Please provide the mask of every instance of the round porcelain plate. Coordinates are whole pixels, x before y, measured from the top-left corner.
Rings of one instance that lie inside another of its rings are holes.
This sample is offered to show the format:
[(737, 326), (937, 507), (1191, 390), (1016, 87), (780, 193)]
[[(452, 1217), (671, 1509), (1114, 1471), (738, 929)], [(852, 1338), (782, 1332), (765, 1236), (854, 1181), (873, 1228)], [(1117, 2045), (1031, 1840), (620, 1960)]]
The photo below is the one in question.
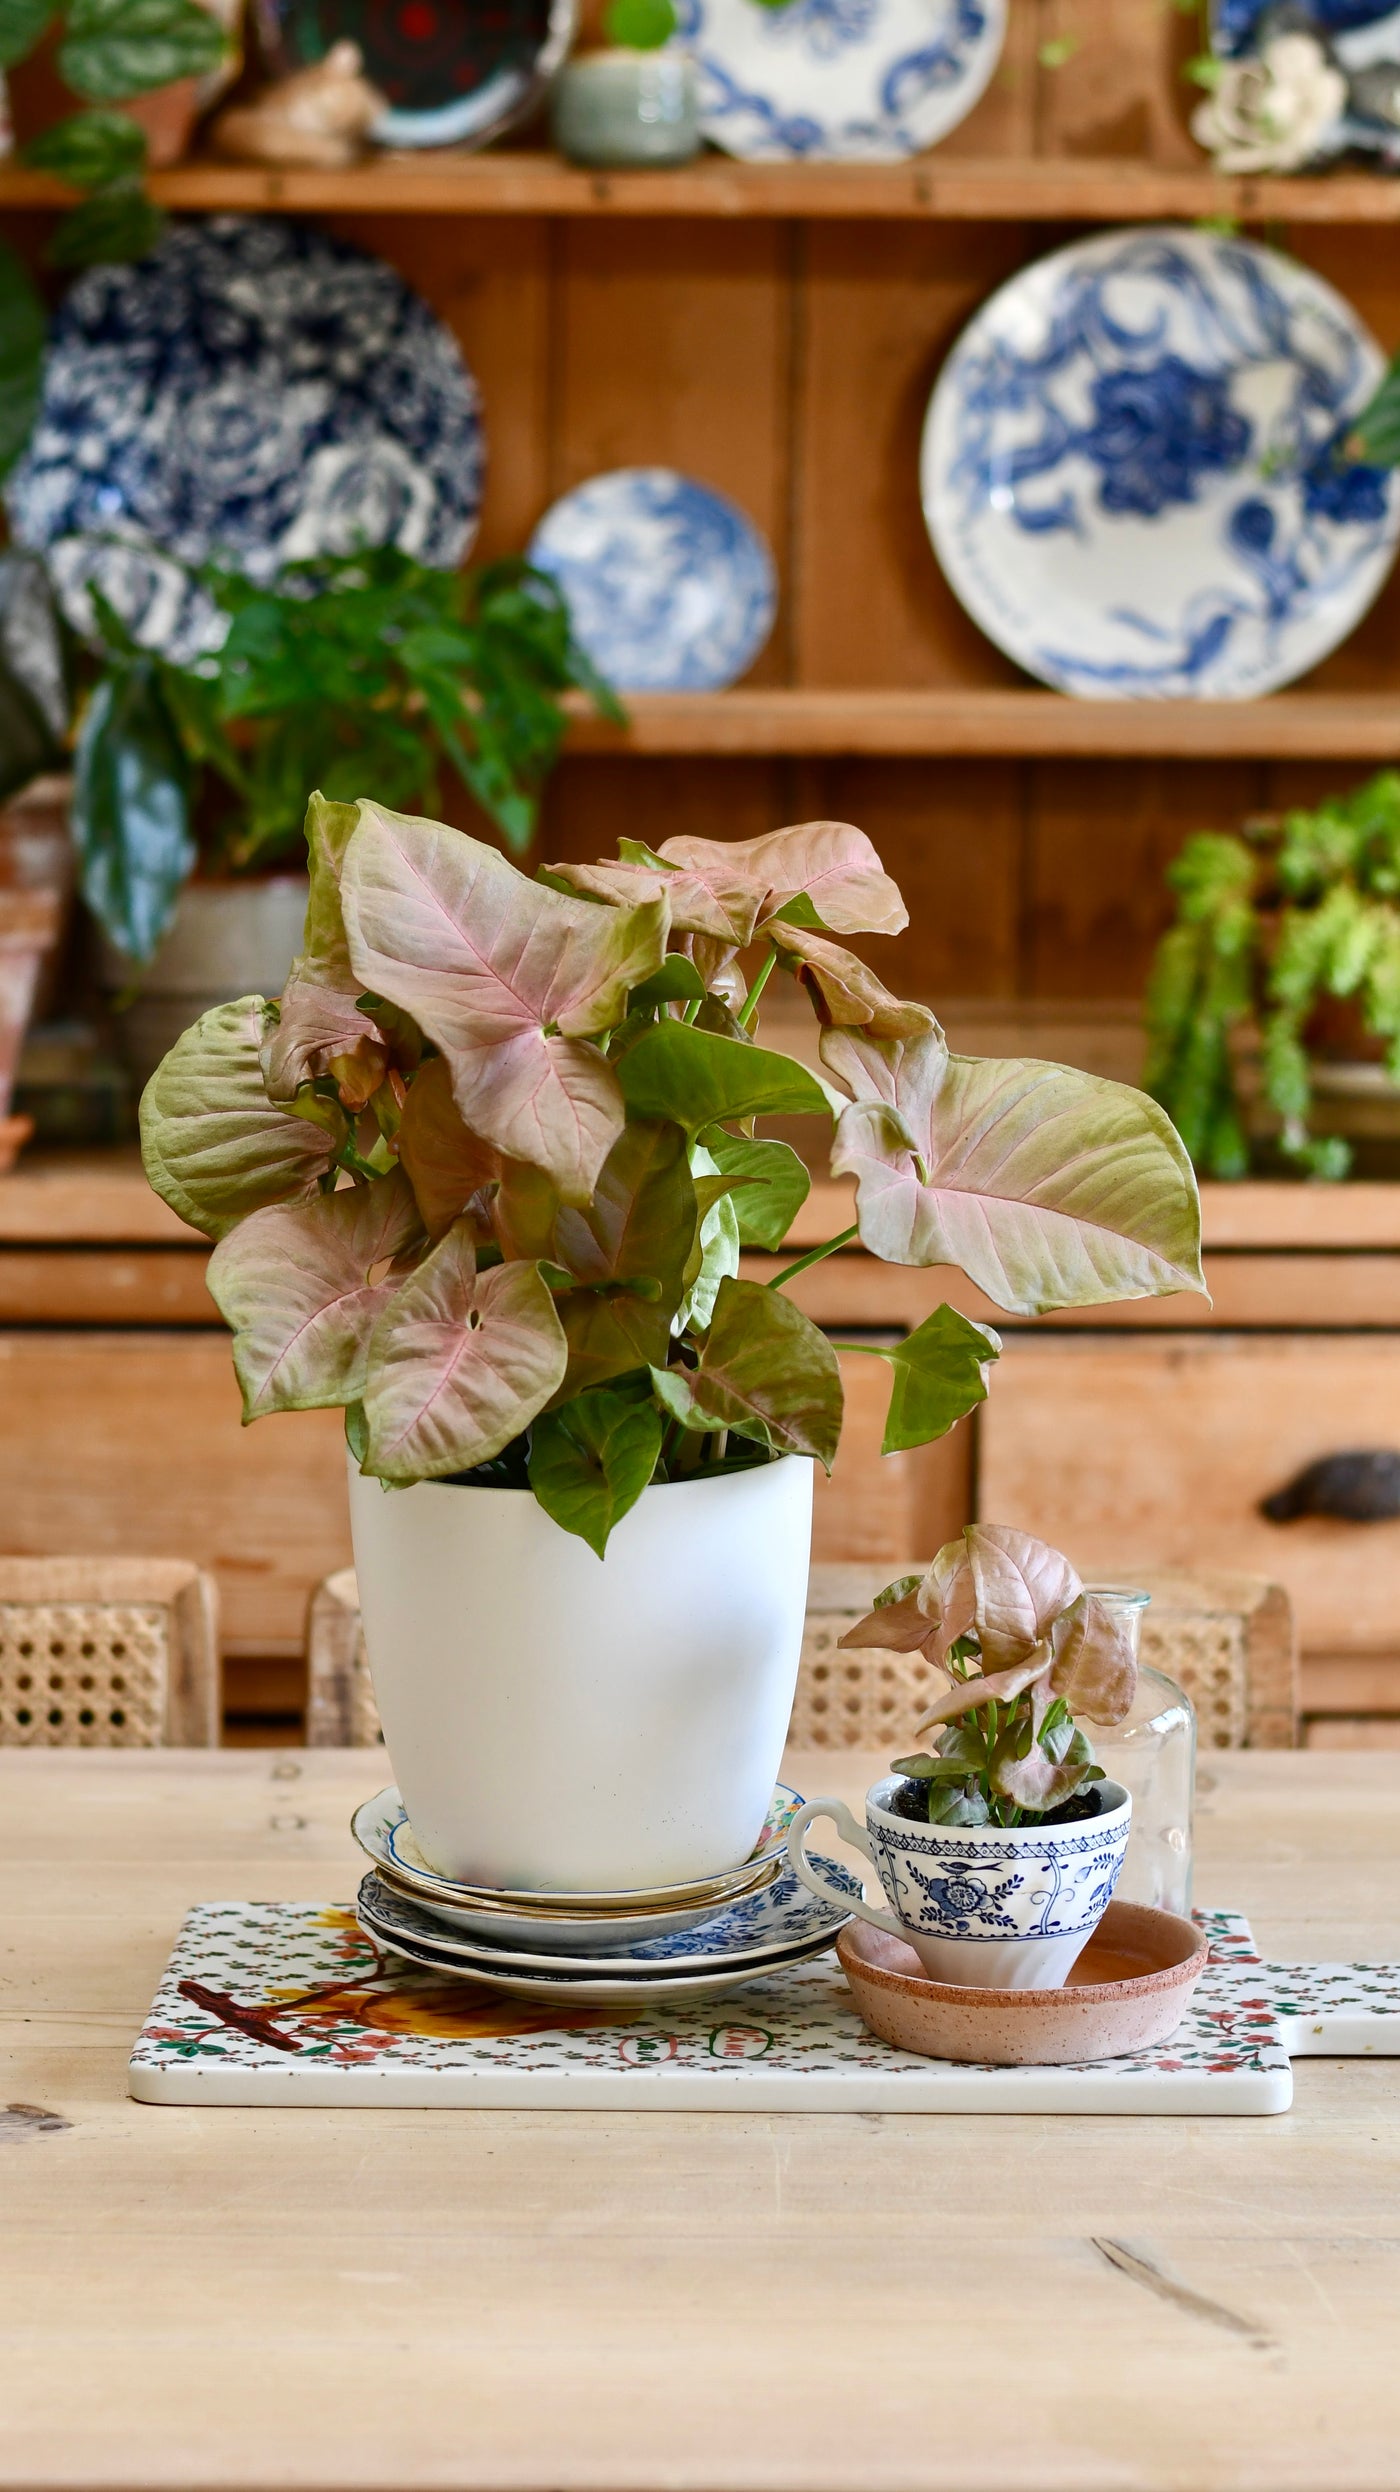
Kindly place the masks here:
[(776, 574), (768, 546), (739, 506), (707, 486), (667, 468), (630, 468), (595, 476), (565, 496), (545, 514), (527, 550), (530, 562), (555, 577), (568, 599), (574, 635), (596, 667), (621, 691), (703, 691), (723, 689), (746, 671), (769, 637), (776, 609)]
[(1400, 520), (1400, 493), (1388, 472), (1344, 462), (1340, 445), (1385, 368), (1380, 348), (1341, 296), (1299, 263), (1248, 242), (1173, 227), (1147, 228), (1079, 241), (1022, 271), (989, 300), (962, 335), (933, 392), (922, 443), (923, 510), (941, 567), (970, 614), (1013, 659), (1050, 684), (1083, 697), (1240, 698), (1265, 694), (1312, 668), (1352, 630), (1390, 571)]
[(992, 77), (1004, 42), (1007, 0), (787, 0), (785, 5), (754, 6), (754, 0), (679, 0), (679, 41), (694, 54), (700, 70), (702, 126), (709, 140), (732, 155), (754, 161), (825, 160), (898, 161), (933, 145), (966, 117)]
[(782, 1857), (787, 1826), (802, 1804), (800, 1795), (783, 1785), (776, 1786), (762, 1829), (748, 1861), (720, 1876), (667, 1889), (605, 1895), (477, 1888), (449, 1881), (431, 1869), (414, 1842), (399, 1791), (390, 1785), (355, 1811), (351, 1831), (377, 1869), (383, 1870), (394, 1889), (456, 1928), (496, 1943), (535, 1949), (605, 1943), (609, 1950), (690, 1926), (714, 1913), (718, 1906), (770, 1882)]
[(361, 1903), (357, 1908), (363, 1927), (375, 1941), (408, 1960), (433, 1971), (450, 1973), (508, 1995), (552, 2001), (562, 2006), (584, 2003), (603, 2005), (651, 2005), (663, 2000), (717, 1996), (744, 1984), (759, 1981), (830, 1948), (838, 1932), (834, 1927), (780, 1953), (704, 1971), (670, 1972), (653, 1968), (644, 1974), (618, 1975), (599, 1965), (596, 1972), (530, 1973), (513, 1965), (505, 1967), (486, 1955), (469, 1961), (449, 1951), (451, 1942), (382, 1929)]
[[(834, 1938), (848, 1916), (839, 1906), (814, 1897), (789, 1870), (771, 1885), (712, 1914), (698, 1925), (638, 1942), (626, 1956), (609, 1955), (603, 1968), (609, 1977), (658, 1975), (673, 1971), (719, 1971), (730, 1965), (785, 1955), (793, 1948)], [(383, 1941), (397, 1946), (401, 1939), (431, 1945), (441, 1954), (463, 1964), (576, 1977), (595, 1961), (591, 1946), (580, 1942), (571, 1951), (557, 1955), (515, 1950), (499, 1943), (450, 1935), (426, 1910), (389, 1889), (372, 1871), (361, 1884), (357, 1909)], [(820, 1869), (841, 1890), (857, 1898), (861, 1892), (860, 1881), (839, 1862), (825, 1858)]]

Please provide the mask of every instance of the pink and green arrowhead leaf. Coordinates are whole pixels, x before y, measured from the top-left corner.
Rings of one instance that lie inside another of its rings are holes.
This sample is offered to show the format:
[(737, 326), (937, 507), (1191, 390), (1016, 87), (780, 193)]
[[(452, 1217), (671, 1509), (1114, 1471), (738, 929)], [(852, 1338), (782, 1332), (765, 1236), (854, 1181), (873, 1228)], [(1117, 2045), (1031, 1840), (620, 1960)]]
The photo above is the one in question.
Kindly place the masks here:
[(450, 1070), (444, 1057), (432, 1057), (422, 1064), (412, 1080), (396, 1138), (399, 1161), (409, 1176), (429, 1237), (440, 1237), (481, 1189), (501, 1179), (503, 1161), (494, 1147), (470, 1132), (461, 1119), (452, 1094)]
[(386, 1268), (423, 1233), (412, 1190), (402, 1171), (367, 1186), (352, 1186), (303, 1204), (274, 1205), (252, 1213), (217, 1245), (208, 1270), (209, 1290), (234, 1333), (233, 1357), (242, 1393), (245, 1423), (269, 1412), (345, 1404), (359, 1399), (364, 1387), (369, 1342), (375, 1323), (396, 1294), (403, 1277)]
[(558, 1400), (633, 1370), (665, 1362), (672, 1319), (682, 1297), (687, 1259), (696, 1230), (697, 1204), (682, 1133), (673, 1123), (638, 1119), (626, 1126), (604, 1165), (589, 1205), (565, 1206), (542, 1173), (507, 1162), (494, 1211), (503, 1250), (555, 1263), (580, 1284), (560, 1294), (555, 1303), (569, 1344), (569, 1365)]
[(839, 1364), (828, 1340), (782, 1293), (739, 1278), (722, 1280), (696, 1368), (654, 1368), (653, 1380), (659, 1399), (689, 1429), (729, 1428), (775, 1450), (813, 1456), (829, 1471), (839, 1440), (843, 1402)]
[(749, 841), (715, 841), (683, 835), (666, 840), (657, 851), (624, 841), (619, 861), (584, 865), (564, 863), (549, 870), (575, 887), (618, 902), (665, 891), (675, 931), (710, 938), (727, 947), (742, 948), (767, 921), (786, 909), (800, 910), (799, 922), (834, 932), (898, 933), (909, 922), (902, 898), (866, 835), (851, 825), (822, 821), (782, 829)]
[(261, 1059), (267, 1024), (265, 999), (255, 995), (211, 1009), (184, 1033), (147, 1083), (140, 1109), (141, 1148), (146, 1175), (155, 1192), (182, 1218), (211, 1238), (221, 1238), (236, 1222), (267, 1204), (310, 1201), (337, 1154), (337, 1137), (324, 1125), (290, 1113), (267, 1096)]
[(784, 962), (808, 992), (824, 1025), (866, 1027), (877, 1037), (913, 1038), (938, 1029), (935, 1017), (927, 1007), (898, 1000), (856, 955), (803, 925), (774, 920), (763, 929)]
[(1055, 1660), (1049, 1683), (1052, 1693), (1063, 1698), (1073, 1714), (1111, 1725), (1126, 1717), (1136, 1691), (1138, 1668), (1134, 1634), (1119, 1611), (1087, 1592), (1058, 1620), (1054, 1635)]
[(1163, 1110), (1138, 1091), (1060, 1066), (1026, 1060), (952, 1057), (937, 1031), (909, 1040), (834, 1028), (823, 1035), (822, 1057), (853, 1098), (838, 1120), (832, 1170), (856, 1176), (860, 1238), (881, 1259), (912, 1265), (956, 1264), (998, 1305), (1026, 1314), (1183, 1290), (1201, 1290), (1199, 1195), (1184, 1147)]
[(662, 1422), (654, 1405), (603, 1390), (585, 1393), (533, 1423), (529, 1468), (530, 1483), (538, 1501), (562, 1528), (580, 1537), (603, 1559), (611, 1531), (639, 1498), (652, 1478), (662, 1440)]
[(1059, 1552), (1029, 1534), (1007, 1525), (968, 1525), (963, 1535), (974, 1589), (974, 1615), (984, 1666), (1020, 1662), (1042, 1643), (1055, 1622), (1083, 1590), (1072, 1564)]
[(348, 1106), (358, 1107), (371, 1097), (383, 1075), (389, 1054), (381, 1033), (355, 1002), (362, 987), (351, 966), (339, 898), (339, 880), (345, 852), (357, 818), (356, 806), (329, 801), (317, 791), (309, 801), (305, 823), (310, 885), (302, 954), (295, 961), (281, 1000), (280, 1018), (268, 1037), (265, 1066), (269, 1096), (291, 1100), (304, 1082), (332, 1073)]
[(935, 1442), (987, 1396), (990, 1363), (1001, 1354), (997, 1334), (943, 1304), (908, 1336), (881, 1352), (894, 1372), (882, 1452), (887, 1454)]
[(509, 1155), (547, 1170), (565, 1200), (585, 1203), (625, 1117), (617, 1076), (590, 1039), (623, 1019), (630, 990), (658, 971), (665, 951), (667, 909), (664, 897), (626, 908), (602, 909), (526, 879), (497, 851), (439, 823), (390, 813), (366, 802), (345, 853), (340, 889), (351, 961), (363, 986), (409, 1012), (447, 1058), (458, 1108), (467, 1126)]
[(506, 1263), (478, 1273), (469, 1223), (459, 1219), (399, 1289), (371, 1335), (363, 1403), (367, 1433), (366, 1472), (402, 1484), (464, 1471), (495, 1456), (535, 1418), (563, 1379), (567, 1355), (565, 1337), (548, 1287), (533, 1263)]

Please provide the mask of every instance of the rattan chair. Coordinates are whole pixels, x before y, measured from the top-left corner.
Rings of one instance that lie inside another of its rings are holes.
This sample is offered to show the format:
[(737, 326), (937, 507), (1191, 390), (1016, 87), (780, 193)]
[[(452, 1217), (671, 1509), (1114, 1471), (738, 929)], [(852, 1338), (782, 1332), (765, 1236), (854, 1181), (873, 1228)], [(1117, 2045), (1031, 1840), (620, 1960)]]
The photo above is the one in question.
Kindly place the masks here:
[(165, 1745), (217, 1745), (219, 1730), (218, 1610), (216, 1585), (207, 1573), (184, 1561), (106, 1557), (0, 1558), (0, 1745), (54, 1748), (143, 1748)]

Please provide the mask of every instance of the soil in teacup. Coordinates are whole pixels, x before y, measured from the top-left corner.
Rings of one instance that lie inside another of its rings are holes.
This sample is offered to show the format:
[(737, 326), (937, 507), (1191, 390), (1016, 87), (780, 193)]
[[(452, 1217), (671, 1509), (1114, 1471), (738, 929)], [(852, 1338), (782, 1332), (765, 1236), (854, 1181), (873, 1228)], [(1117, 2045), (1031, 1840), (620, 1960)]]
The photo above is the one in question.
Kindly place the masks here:
[[(928, 1799), (930, 1786), (924, 1781), (904, 1778), (884, 1805), (889, 1813), (923, 1824), (928, 1824)], [(1089, 1819), (1100, 1813), (1100, 1796), (1097, 1786), (1092, 1786), (1031, 1822), (1037, 1825), (1053, 1826)]]

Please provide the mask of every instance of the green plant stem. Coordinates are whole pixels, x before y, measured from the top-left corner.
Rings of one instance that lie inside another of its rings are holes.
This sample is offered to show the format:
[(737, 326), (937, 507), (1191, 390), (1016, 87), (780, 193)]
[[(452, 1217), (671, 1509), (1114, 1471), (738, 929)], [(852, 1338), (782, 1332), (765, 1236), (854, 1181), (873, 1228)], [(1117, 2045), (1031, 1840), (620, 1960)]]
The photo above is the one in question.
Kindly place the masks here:
[(859, 1224), (854, 1222), (848, 1229), (829, 1241), (809, 1251), (771, 1279), (766, 1286), (775, 1289), (840, 1249), (858, 1236)]
[(688, 1026), (693, 1024), (697, 1018), (704, 999), (700, 997), (694, 997), (685, 1006), (682, 1017), (684, 1024)]
[(768, 956), (749, 989), (736, 1017), (740, 1027), (747, 1029), (751, 1024), (759, 1001), (776, 964), (778, 956), (776, 950), (770, 948)]

